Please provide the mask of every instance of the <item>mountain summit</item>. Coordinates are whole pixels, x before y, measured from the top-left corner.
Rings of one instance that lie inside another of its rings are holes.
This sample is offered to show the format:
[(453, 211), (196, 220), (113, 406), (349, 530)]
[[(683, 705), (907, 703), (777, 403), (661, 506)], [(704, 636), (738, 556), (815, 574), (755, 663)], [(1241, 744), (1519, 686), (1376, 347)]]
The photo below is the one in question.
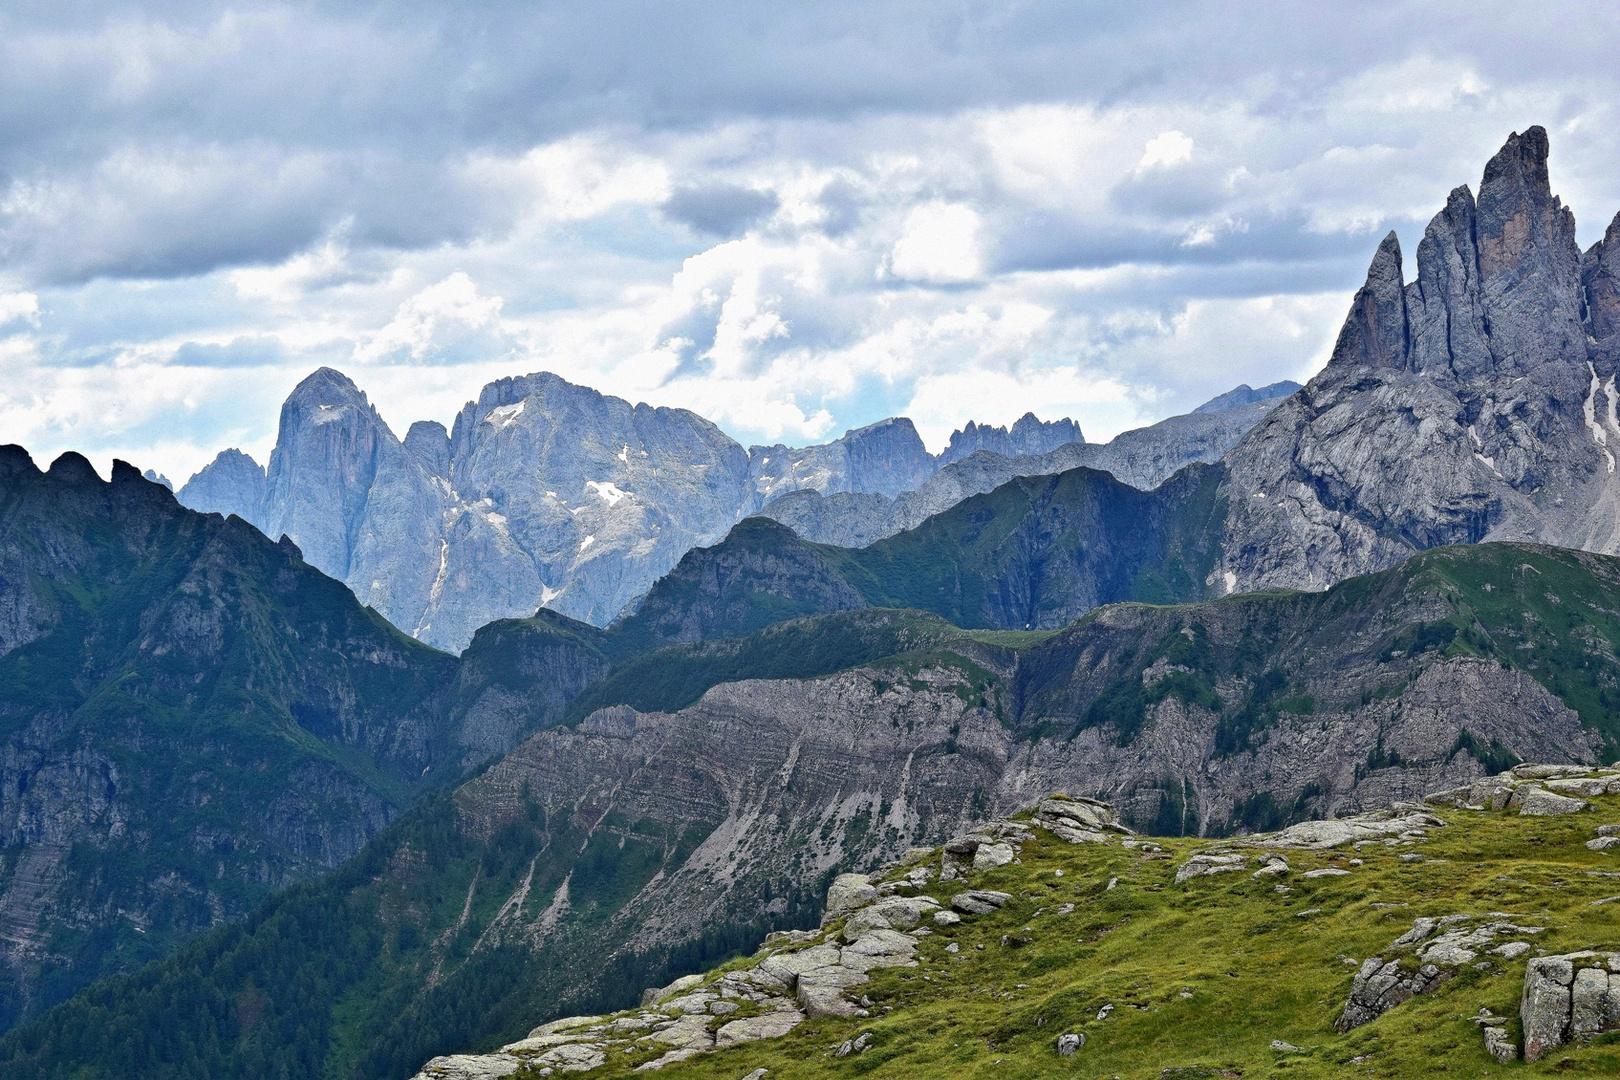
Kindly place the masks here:
[(1616, 228), (1584, 254), (1576, 247), (1574, 216), (1549, 189), (1547, 132), (1534, 127), (1512, 135), (1486, 166), (1477, 201), (1467, 186), (1455, 189), (1418, 244), (1416, 280), (1403, 281), (1401, 249), (1393, 232), (1380, 243), (1327, 366), (1308, 386), (1258, 424), (1224, 459), (1231, 473), (1222, 493), (1230, 505), (1217, 584), (1230, 591), (1277, 586), (1319, 588), (1346, 577), (1393, 565), (1419, 549), (1489, 539), (1527, 539), (1609, 553), (1620, 549), (1620, 488), (1611, 441), (1620, 439), (1615, 384), (1620, 298), (1612, 284)]

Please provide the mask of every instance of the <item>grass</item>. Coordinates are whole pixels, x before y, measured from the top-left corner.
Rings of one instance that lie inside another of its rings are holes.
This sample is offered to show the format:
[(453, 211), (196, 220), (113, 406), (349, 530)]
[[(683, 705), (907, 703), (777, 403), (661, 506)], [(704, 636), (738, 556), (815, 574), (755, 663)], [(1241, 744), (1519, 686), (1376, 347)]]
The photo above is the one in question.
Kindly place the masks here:
[[(1435, 993), (1413, 999), (1347, 1035), (1332, 1028), (1348, 994), (1356, 962), (1381, 953), (1420, 915), (1506, 911), (1549, 929), (1533, 941), (1549, 953), (1620, 945), (1615, 907), (1590, 902), (1620, 893), (1620, 879), (1587, 872), (1620, 873), (1620, 859), (1583, 847), (1598, 823), (1620, 821), (1620, 796), (1597, 800), (1600, 809), (1562, 818), (1522, 818), (1511, 813), (1445, 812), (1449, 825), (1411, 848), (1368, 844), (1358, 851), (1289, 852), (1291, 893), (1278, 895), (1271, 880), (1230, 873), (1173, 885), (1174, 868), (1209, 841), (1163, 840), (1163, 854), (1130, 852), (1117, 844), (1070, 846), (1043, 832), (1023, 849), (1021, 864), (973, 875), (972, 886), (1012, 891), (1017, 899), (1003, 911), (942, 929), (922, 941), (919, 968), (881, 970), (860, 990), (874, 1001), (873, 1019), (817, 1019), (778, 1039), (729, 1049), (666, 1067), (661, 1077), (735, 1079), (759, 1067), (769, 1068), (769, 1080), (856, 1077), (1102, 1077), (1221, 1076), (1310, 1078), (1528, 1075), (1609, 1076), (1620, 1074), (1620, 1041), (1560, 1049), (1535, 1065), (1500, 1066), (1487, 1056), (1473, 1016), (1483, 1007), (1508, 1017), (1515, 1039), (1524, 958), (1482, 971), (1465, 968)], [(869, 1051), (839, 1059), (832, 1050), (863, 1031), (874, 1035)], [(1055, 1039), (1064, 1032), (1083, 1032), (1087, 1043), (1070, 1059), (1056, 1054)], [(1329, 864), (1352, 869), (1350, 876), (1304, 881), (1300, 872)], [(1274, 1052), (1273, 1039), (1297, 1045), (1304, 1053)], [(1415, 851), (1426, 861), (1402, 862), (1398, 856)], [(591, 1075), (631, 1076), (627, 1068)]]

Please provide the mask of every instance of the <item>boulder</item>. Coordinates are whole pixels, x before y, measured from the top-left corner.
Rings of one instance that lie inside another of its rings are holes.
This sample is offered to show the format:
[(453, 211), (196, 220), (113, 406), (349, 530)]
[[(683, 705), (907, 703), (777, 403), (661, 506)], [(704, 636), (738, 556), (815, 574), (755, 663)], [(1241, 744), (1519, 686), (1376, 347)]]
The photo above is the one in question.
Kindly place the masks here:
[(1589, 951), (1533, 958), (1527, 964), (1521, 1000), (1521, 1020), (1524, 1032), (1524, 1060), (1537, 1061), (1549, 1051), (1568, 1042), (1585, 1042), (1607, 1033), (1620, 1030), (1620, 953)]
[(1530, 816), (1556, 816), (1580, 812), (1589, 805), (1585, 800), (1569, 797), (1538, 787), (1528, 787), (1516, 790), (1513, 797), (1509, 802), (1510, 807), (1516, 806), (1521, 815)]
[(981, 915), (988, 914), (1004, 906), (1011, 898), (1009, 893), (986, 890), (969, 890), (955, 895), (951, 898), (950, 905), (955, 910), (964, 914)]
[(978, 870), (989, 869), (1011, 864), (1016, 856), (1012, 845), (1005, 843), (981, 844), (976, 850), (973, 857), (973, 869)]
[(1174, 880), (1177, 885), (1193, 878), (1221, 873), (1243, 871), (1248, 863), (1244, 856), (1233, 854), (1220, 855), (1214, 854), (1199, 854), (1194, 856), (1178, 869)]
[(1056, 1042), (1057, 1051), (1061, 1056), (1068, 1057), (1073, 1055), (1078, 1049), (1084, 1045), (1085, 1037), (1083, 1033), (1069, 1033), (1059, 1036)]
[(823, 925), (868, 905), (879, 895), (867, 874), (841, 874), (834, 880), (828, 891)]

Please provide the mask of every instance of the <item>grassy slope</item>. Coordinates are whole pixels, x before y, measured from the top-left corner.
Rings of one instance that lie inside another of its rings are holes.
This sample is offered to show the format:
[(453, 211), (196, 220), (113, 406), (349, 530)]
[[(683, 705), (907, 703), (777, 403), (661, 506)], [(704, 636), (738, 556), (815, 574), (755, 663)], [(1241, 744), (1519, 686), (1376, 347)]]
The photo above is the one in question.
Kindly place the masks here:
[[(1229, 873), (1172, 885), (1175, 868), (1205, 841), (1164, 840), (1164, 855), (1135, 854), (1117, 845), (1071, 846), (1043, 832), (1023, 849), (1021, 864), (972, 874), (971, 886), (1011, 891), (1018, 898), (1001, 912), (942, 929), (922, 942), (920, 968), (882, 970), (864, 987), (880, 1014), (871, 1020), (820, 1019), (780, 1039), (728, 1049), (663, 1069), (661, 1077), (733, 1079), (761, 1066), (772, 1080), (872, 1077), (998, 1076), (1011, 1080), (1066, 1076), (1391, 1077), (1529, 1075), (1612, 1076), (1620, 1074), (1620, 1040), (1554, 1052), (1534, 1066), (1499, 1067), (1485, 1055), (1479, 1028), (1468, 1019), (1484, 1007), (1510, 1018), (1515, 1038), (1524, 960), (1498, 963), (1492, 973), (1466, 969), (1434, 994), (1413, 999), (1347, 1035), (1333, 1031), (1356, 969), (1345, 959), (1378, 955), (1420, 915), (1508, 911), (1549, 929), (1534, 942), (1551, 953), (1620, 945), (1615, 908), (1591, 903), (1620, 892), (1620, 871), (1620, 858), (1583, 847), (1597, 823), (1620, 822), (1620, 797), (1606, 797), (1592, 811), (1561, 818), (1523, 818), (1509, 812), (1444, 812), (1451, 825), (1417, 848), (1364, 847), (1361, 851), (1290, 852), (1292, 894), (1279, 896), (1272, 880)], [(874, 1042), (866, 1053), (837, 1060), (830, 1052), (845, 1040), (869, 1030)], [(1067, 1062), (1054, 1052), (1058, 1034), (1083, 1031), (1087, 1044)], [(1352, 869), (1347, 877), (1303, 880), (1300, 872), (1329, 864)], [(1306, 1048), (1302, 1055), (1268, 1048), (1275, 1038)], [(623, 1067), (590, 1074), (603, 1079), (637, 1075)], [(1398, 855), (1420, 850), (1427, 861), (1403, 864)], [(1052, 912), (1065, 901), (1076, 905), (1071, 915)], [(1106, 1004), (1116, 1005), (1108, 1020), (1095, 1019)]]

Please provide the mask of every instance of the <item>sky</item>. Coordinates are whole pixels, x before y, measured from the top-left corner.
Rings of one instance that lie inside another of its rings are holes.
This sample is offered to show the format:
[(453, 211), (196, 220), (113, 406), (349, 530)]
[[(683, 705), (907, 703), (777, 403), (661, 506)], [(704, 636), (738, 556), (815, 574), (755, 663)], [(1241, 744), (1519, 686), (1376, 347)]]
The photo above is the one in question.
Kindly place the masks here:
[(1410, 268), (1424, 224), (1514, 131), (1539, 122), (1551, 133), (1553, 186), (1575, 210), (1581, 244), (1595, 242), (1620, 205), (1620, 13), (1593, 3), (1113, 3), (963, 0), (339, 3), (9, 1), (0, 11), (0, 442), (23, 443), (41, 463), (74, 448), (104, 469), (117, 456), (182, 481), (229, 445), (266, 460), (286, 393), (321, 364), (349, 373), (400, 435), (414, 419), (449, 420), (490, 379), (544, 369), (633, 401), (695, 409), (743, 443), (816, 443), (889, 415), (909, 415), (936, 451), (961, 423), (1072, 416), (1093, 440), (1188, 409), (1236, 384), (1306, 378), (1321, 366), (1380, 237), (1397, 229)]

